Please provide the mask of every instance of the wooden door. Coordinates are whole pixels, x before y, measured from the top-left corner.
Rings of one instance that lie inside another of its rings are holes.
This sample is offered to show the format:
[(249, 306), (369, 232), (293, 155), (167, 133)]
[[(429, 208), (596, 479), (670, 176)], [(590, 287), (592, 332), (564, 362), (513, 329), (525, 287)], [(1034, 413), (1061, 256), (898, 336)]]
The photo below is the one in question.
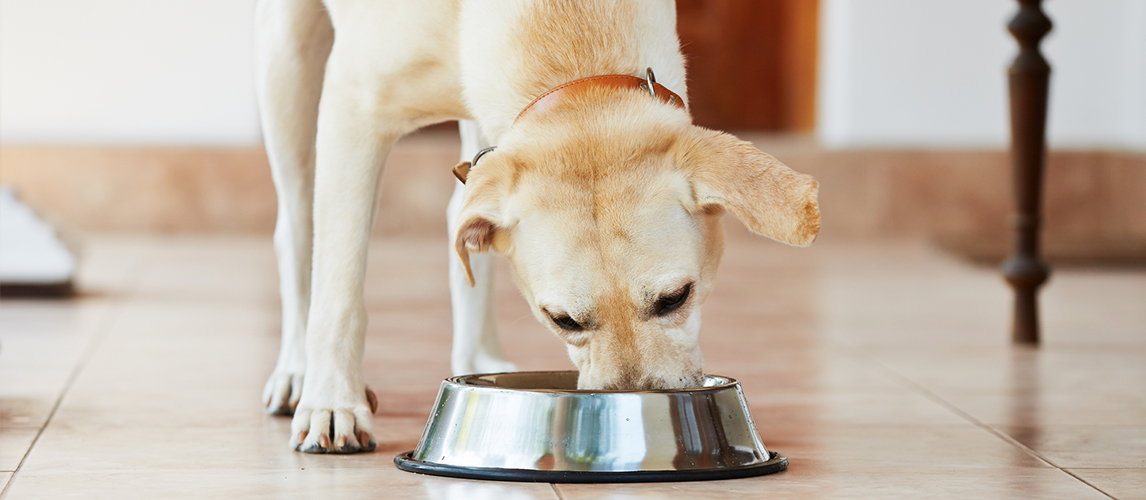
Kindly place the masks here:
[(678, 30), (688, 66), (688, 91), (692, 113), (697, 124), (718, 129), (753, 129), (779, 131), (811, 131), (814, 125), (818, 0), (677, 0)]

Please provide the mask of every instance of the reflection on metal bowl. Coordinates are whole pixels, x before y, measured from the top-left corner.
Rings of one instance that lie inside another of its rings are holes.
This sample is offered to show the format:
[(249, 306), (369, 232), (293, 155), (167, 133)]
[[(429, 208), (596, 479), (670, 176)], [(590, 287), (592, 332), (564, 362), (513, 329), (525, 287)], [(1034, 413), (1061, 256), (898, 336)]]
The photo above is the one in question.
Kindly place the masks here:
[(578, 372), (572, 371), (466, 375), (445, 380), (417, 449), (394, 458), (402, 470), (445, 476), (484, 479), (553, 482), (620, 482), (718, 479), (762, 475), (787, 469), (787, 458), (768, 451), (760, 439), (737, 380), (708, 374), (702, 387), (670, 390), (640, 391), (585, 391), (576, 389)]

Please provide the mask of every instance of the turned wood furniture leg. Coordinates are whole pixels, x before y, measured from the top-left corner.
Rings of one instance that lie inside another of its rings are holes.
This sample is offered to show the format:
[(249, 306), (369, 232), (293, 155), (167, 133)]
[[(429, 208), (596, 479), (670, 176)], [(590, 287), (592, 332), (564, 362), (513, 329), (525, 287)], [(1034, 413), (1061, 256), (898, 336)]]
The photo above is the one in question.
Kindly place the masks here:
[(1015, 238), (1014, 252), (1003, 265), (1003, 273), (1015, 292), (1015, 304), (1013, 324), (1013, 341), (1017, 343), (1037, 344), (1039, 340), (1037, 296), (1038, 290), (1048, 277), (1049, 269), (1039, 258), (1039, 235), (1041, 223), (1041, 200), (1045, 155), (1045, 130), (1050, 67), (1039, 51), (1039, 42), (1051, 30), (1052, 24), (1041, 9), (1042, 0), (1018, 0), (1020, 10), (1008, 25), (1009, 30), (1020, 45), (1020, 51), (1009, 70), (1009, 81), (1013, 169), (1017, 211), (1013, 219)]

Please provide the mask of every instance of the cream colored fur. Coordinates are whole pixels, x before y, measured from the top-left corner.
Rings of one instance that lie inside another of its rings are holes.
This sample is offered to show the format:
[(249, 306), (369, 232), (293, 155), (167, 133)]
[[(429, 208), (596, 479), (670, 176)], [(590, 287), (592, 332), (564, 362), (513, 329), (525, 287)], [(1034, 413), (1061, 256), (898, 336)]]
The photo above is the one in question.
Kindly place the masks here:
[(362, 360), (366, 317), (362, 294), (367, 247), (386, 153), (397, 138), (427, 124), (461, 118), (464, 160), (487, 144), (499, 147), (471, 170), (466, 186), (459, 184), (448, 210), (453, 252), (450, 271), (454, 318), (454, 373), (512, 370), (498, 346), (492, 313), (490, 249), (512, 262), (518, 285), (538, 319), (566, 343), (582, 388), (643, 389), (681, 387), (697, 383), (703, 368), (698, 342), (701, 305), (709, 293), (722, 250), (719, 216), (728, 210), (756, 232), (793, 245), (811, 244), (819, 225), (815, 182), (734, 137), (693, 126), (688, 113), (635, 91), (594, 91), (514, 123), (519, 111), (545, 90), (578, 78), (606, 74), (640, 75), (651, 66), (662, 84), (686, 98), (684, 66), (675, 32), (673, 0), (610, 0), (413, 2), (394, 0), (262, 0), (259, 7), (259, 95), (267, 146), (280, 199), (275, 240), (282, 282), (284, 343), (263, 397), (269, 412), (294, 414), (290, 446), (302, 451), (343, 453), (374, 449), (371, 413), (377, 405), (362, 375)]

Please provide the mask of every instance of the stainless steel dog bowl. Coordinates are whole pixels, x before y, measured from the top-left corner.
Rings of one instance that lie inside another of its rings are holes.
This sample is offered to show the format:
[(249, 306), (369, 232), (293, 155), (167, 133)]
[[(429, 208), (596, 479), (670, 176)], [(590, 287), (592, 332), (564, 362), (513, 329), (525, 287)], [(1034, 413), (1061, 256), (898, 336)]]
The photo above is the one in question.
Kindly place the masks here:
[(416, 450), (395, 456), (396, 466), (405, 471), (462, 478), (549, 482), (623, 482), (722, 479), (767, 474), (787, 469), (787, 458), (767, 450), (760, 439), (737, 380), (707, 374), (703, 387), (672, 390), (640, 391), (577, 391), (577, 371), (482, 374), (449, 378), (442, 384), (433, 410)]

